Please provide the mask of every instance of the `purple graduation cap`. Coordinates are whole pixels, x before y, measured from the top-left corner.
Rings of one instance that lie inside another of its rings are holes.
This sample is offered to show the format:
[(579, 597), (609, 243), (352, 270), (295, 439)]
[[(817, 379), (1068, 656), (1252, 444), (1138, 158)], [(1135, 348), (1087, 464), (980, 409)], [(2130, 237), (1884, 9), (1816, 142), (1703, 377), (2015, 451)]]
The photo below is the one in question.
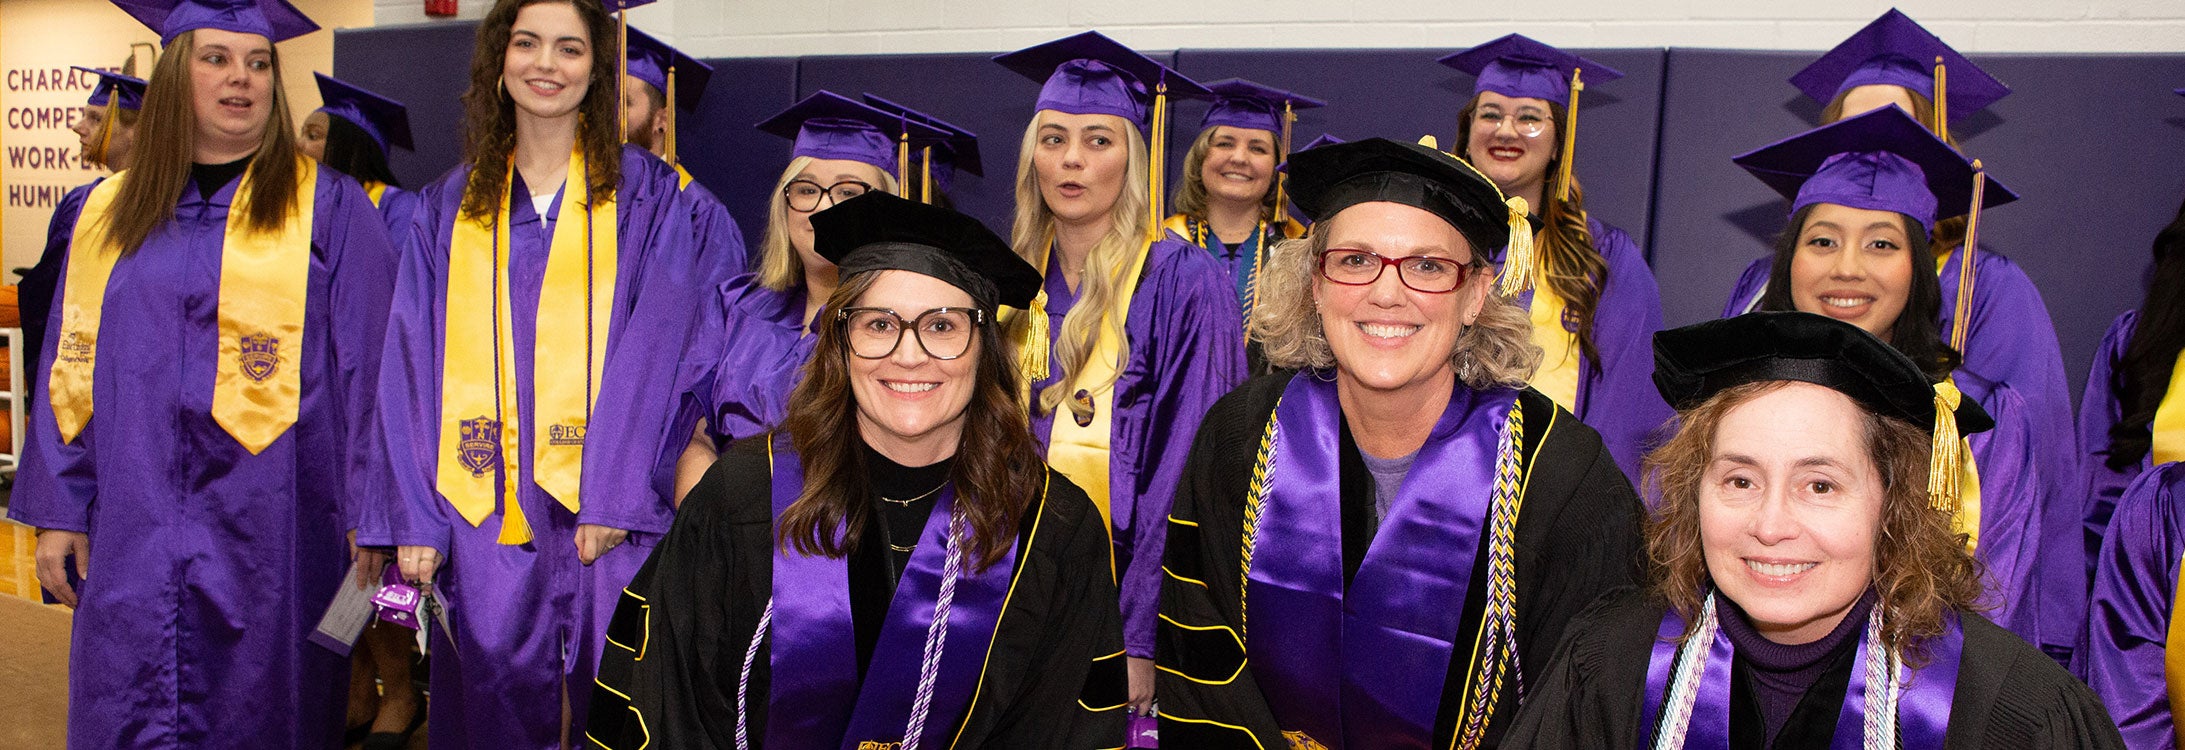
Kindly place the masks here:
[(121, 109), (136, 111), (141, 110), (143, 98), (147, 85), (145, 80), (122, 74), (79, 66), (71, 66), (74, 70), (97, 76), (99, 80), (85, 103), (91, 106), (107, 106), (111, 104)]
[[(1790, 78), (1789, 82), (1814, 101), (1824, 105), (1857, 86), (1878, 84), (1897, 85), (1930, 98), (1945, 122), (1989, 106), (2012, 92), (2010, 88), (1969, 61), (1947, 44), (1899, 10), (1891, 9)], [(1945, 74), (1937, 78), (1938, 62)]]
[(1285, 133), (1286, 114), (1290, 111), (1323, 107), (1326, 102), (1239, 78), (1233, 78), (1207, 84), (1206, 88), (1212, 93), (1213, 103), (1202, 121), (1201, 129), (1222, 126), (1260, 130), (1281, 134)]
[(185, 32), (208, 28), (262, 36), (277, 43), (319, 30), (319, 26), (286, 0), (110, 0), (117, 6), (161, 36), (161, 45), (171, 44), (175, 37)]
[(756, 126), (759, 130), (794, 140), (792, 156), (849, 160), (870, 164), (903, 180), (907, 166), (900, 151), (906, 140), (930, 142), (942, 139), (943, 132), (933, 127), (859, 102), (822, 89)]
[(371, 138), (384, 154), (392, 147), (414, 150), (406, 105), (322, 73), (314, 73), (324, 105), (319, 109), (334, 117), (339, 117), (359, 127)]
[(1172, 69), (1093, 30), (1087, 32), (993, 57), (994, 61), (1043, 85), (1035, 110), (1054, 110), (1071, 114), (1103, 114), (1119, 116), (1136, 124), (1142, 132), (1150, 129), (1155, 95), (1164, 91), (1168, 97), (1202, 98), (1210, 94), (1204, 87)]
[(913, 138), (913, 146), (920, 148), (926, 155), (927, 175), (932, 183), (932, 190), (921, 190), (919, 194), (927, 203), (931, 203), (930, 193), (937, 191), (946, 193), (952, 185), (954, 172), (959, 169), (970, 174), (983, 177), (983, 167), (976, 134), (926, 113), (866, 92), (863, 96), (864, 102), (873, 107), (929, 126), (946, 134), (939, 140)]
[(1471, 49), (1439, 58), (1439, 63), (1476, 76), (1474, 92), (1491, 91), (1512, 97), (1541, 99), (1567, 106), (1571, 104), (1570, 85), (1574, 69), (1583, 83), (1603, 83), (1623, 78), (1621, 72), (1602, 64), (1558, 49), (1519, 34), (1510, 34)]
[(1983, 182), (1981, 209), (2007, 204), (2018, 197), (1899, 108), (1891, 106), (1851, 117), (1735, 157), (1733, 161), (1791, 201), (1793, 213), (1815, 204), (1826, 203), (1906, 214), (1931, 230), (1937, 220), (1969, 212), (1979, 183)]
[(672, 66), (676, 80), (673, 88), (677, 106), (685, 110), (695, 111), (713, 73), (712, 67), (634, 27), (628, 29), (626, 47), (628, 75), (651, 85), (665, 96), (671, 90), (669, 72)]

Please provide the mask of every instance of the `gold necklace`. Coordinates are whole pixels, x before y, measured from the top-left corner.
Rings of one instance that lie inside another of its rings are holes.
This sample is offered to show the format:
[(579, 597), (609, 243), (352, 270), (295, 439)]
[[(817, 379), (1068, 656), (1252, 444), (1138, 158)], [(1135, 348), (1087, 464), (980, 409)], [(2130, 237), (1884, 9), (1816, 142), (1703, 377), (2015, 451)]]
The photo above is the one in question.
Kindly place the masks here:
[(899, 505), (906, 507), (914, 503), (932, 496), (947, 486), (948, 482), (944, 481), (941, 485), (937, 486), (930, 490), (915, 497), (907, 499), (897, 499), (880, 496), (882, 501)]

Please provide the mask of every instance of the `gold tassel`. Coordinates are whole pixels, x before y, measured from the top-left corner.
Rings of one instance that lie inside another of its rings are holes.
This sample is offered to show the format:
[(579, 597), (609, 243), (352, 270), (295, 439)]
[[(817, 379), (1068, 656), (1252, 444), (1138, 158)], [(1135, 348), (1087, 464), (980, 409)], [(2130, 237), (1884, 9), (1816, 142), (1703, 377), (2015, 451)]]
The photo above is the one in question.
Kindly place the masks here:
[[(618, 7), (616, 15), (618, 22), (618, 42), (615, 52), (619, 57), (619, 76), (616, 82), (616, 91), (618, 95), (624, 91), (628, 77), (627, 39), (628, 26), (626, 12)], [(622, 99), (618, 96), (616, 100), (616, 106), (619, 128), (618, 142), (627, 142), (628, 128), (627, 110), (620, 105)]]
[[(1285, 98), (1279, 147), (1282, 156), (1281, 160), (1285, 165), (1291, 152), (1293, 142), (1292, 127), (1295, 119), (1291, 101)], [(1276, 194), (1272, 221), (1275, 226), (1280, 226), (1285, 222), (1287, 198), (1286, 191), (1287, 168), (1277, 170), (1275, 177)], [(1269, 243), (1264, 233), (1261, 242), (1262, 248)]]
[(1963, 464), (1962, 450), (1964, 443), (1960, 437), (1955, 418), (1955, 410), (1963, 394), (1947, 379), (1934, 386), (1935, 420), (1931, 448), (1930, 473), (1928, 487), (1930, 509), (1951, 513), (1955, 513), (1960, 491), (1960, 476)]
[(1037, 394), (1032, 392), (1033, 384), (1049, 376), (1049, 351), (1051, 344), (1049, 337), (1050, 319), (1046, 309), (1047, 303), (1047, 294), (1042, 290), (1035, 297), (1027, 313), (1026, 330), (1017, 355), (1026, 405), (1036, 412), (1038, 408)]
[(1933, 119), (1933, 132), (1939, 136), (1947, 137), (1947, 124), (1946, 73), (1943, 57), (1939, 55), (1935, 57), (1933, 80), (1934, 86), (1932, 103)]
[(1151, 136), (1148, 146), (1150, 158), (1150, 174), (1149, 217), (1146, 240), (1149, 244), (1159, 239), (1163, 233), (1164, 205), (1165, 152), (1167, 124), (1166, 82), (1164, 77), (1156, 86), (1150, 130)]
[(933, 150), (932, 146), (926, 146), (922, 149), (921, 160), (921, 168), (920, 199), (923, 204), (934, 204), (933, 192), (932, 161)]
[(901, 132), (898, 145), (898, 170), (897, 175), (898, 190), (907, 191), (911, 184), (909, 177), (910, 149), (907, 126), (906, 122)]
[(678, 166), (676, 131), (677, 103), (675, 66), (671, 65), (666, 70), (666, 90), (665, 95), (667, 119), (663, 146), (666, 162), (672, 166)]
[(1971, 163), (1975, 173), (1974, 177), (1972, 202), (1967, 214), (1967, 231), (1959, 250), (1958, 292), (1954, 307), (1950, 343), (1960, 354), (1964, 354), (1968, 343), (1972, 300), (1976, 284), (1975, 263), (1977, 259), (1977, 230), (1981, 207), (1984, 202), (1984, 186), (1986, 181), (1982, 162), (1976, 159)]
[(1580, 69), (1574, 68), (1571, 75), (1570, 88), (1570, 98), (1566, 111), (1559, 165), (1555, 199), (1559, 202), (1568, 202), (1573, 172), (1573, 165), (1577, 132), (1577, 118), (1579, 98), (1584, 87), (1580, 75)]
[(1498, 293), (1506, 298), (1530, 289), (1534, 270), (1534, 239), (1532, 229), (1526, 217), (1529, 213), (1529, 205), (1521, 196), (1508, 196), (1505, 201), (1508, 211), (1509, 243), (1498, 283)]

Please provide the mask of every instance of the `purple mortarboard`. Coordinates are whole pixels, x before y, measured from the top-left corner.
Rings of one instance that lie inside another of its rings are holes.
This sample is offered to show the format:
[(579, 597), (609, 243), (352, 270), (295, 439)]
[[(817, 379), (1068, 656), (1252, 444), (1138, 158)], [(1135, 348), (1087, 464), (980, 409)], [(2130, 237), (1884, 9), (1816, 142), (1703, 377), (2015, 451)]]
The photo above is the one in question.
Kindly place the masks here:
[(142, 101), (147, 85), (146, 81), (131, 76), (79, 66), (71, 66), (74, 70), (98, 76), (99, 80), (86, 102), (89, 106), (105, 106), (113, 104), (121, 109), (136, 111), (142, 109)]
[(1472, 49), (1442, 57), (1437, 62), (1476, 76), (1475, 92), (1490, 91), (1513, 97), (1541, 99), (1568, 106), (1570, 98), (1570, 86), (1573, 70), (1578, 70), (1581, 82), (1588, 84), (1608, 82), (1624, 77), (1621, 72), (1602, 64), (1558, 49), (1519, 34), (1510, 34)]
[(1899, 107), (1889, 106), (1830, 124), (1735, 157), (1733, 161), (1792, 201), (1792, 213), (1822, 202), (1870, 210), (1883, 210), (1906, 214), (1931, 230), (1937, 220), (1962, 214), (1970, 210), (1977, 180), (1985, 180), (1981, 208), (1995, 207), (2016, 200), (2016, 195), (1980, 170)]
[(2174, 93), (2175, 93), (2181, 96), (2185, 96), (2185, 88), (2174, 89)]
[(1239, 78), (1233, 78), (1208, 84), (1206, 88), (1212, 92), (1213, 102), (1202, 122), (1201, 129), (1222, 126), (1261, 130), (1282, 135), (1286, 111), (1324, 107), (1326, 102), (1287, 91), (1276, 89)]
[[(2010, 88), (1968, 60), (1940, 39), (1900, 11), (1891, 9), (1790, 78), (1789, 82), (1814, 101), (1825, 105), (1856, 86), (1880, 84), (1897, 85), (1930, 98), (1939, 111), (1945, 112), (1944, 122), (1985, 108), (2011, 93)], [(1937, 59), (1946, 71), (1942, 81), (1936, 80)]]
[(1059, 111), (1070, 114), (1104, 114), (1122, 117), (1138, 125), (1142, 131), (1151, 127), (1150, 113), (1155, 94), (1163, 85), (1168, 96), (1175, 98), (1202, 98), (1210, 94), (1204, 87), (1172, 69), (1093, 30), (1087, 32), (993, 57), (994, 61), (1043, 85), (1035, 109)]
[(695, 111), (714, 71), (710, 66), (634, 27), (629, 29), (626, 46), (628, 75), (651, 85), (665, 96), (670, 91), (669, 70), (673, 67), (676, 79), (674, 86), (676, 104), (684, 110)]
[(1323, 134), (1306, 143), (1301, 147), (1296, 150), (1300, 151), (1309, 150), (1328, 145), (1340, 144), (1346, 142), (1345, 139), (1329, 134)]
[[(899, 103), (866, 92), (863, 96), (865, 103), (873, 107), (928, 126), (944, 133), (944, 137), (937, 140), (913, 137), (912, 144), (926, 153), (926, 173), (938, 192), (947, 192), (952, 184), (954, 172), (959, 169), (972, 175), (983, 176), (983, 166), (978, 147), (978, 138), (975, 133)], [(930, 204), (929, 190), (921, 190), (919, 196)]]
[(781, 113), (757, 125), (760, 130), (794, 140), (793, 156), (851, 160), (873, 165), (902, 179), (905, 166), (900, 148), (905, 133), (911, 140), (928, 142), (940, 139), (944, 135), (938, 129), (822, 89), (800, 101)]
[(161, 36), (162, 45), (170, 44), (180, 33), (208, 28), (262, 36), (277, 43), (319, 30), (319, 26), (287, 0), (110, 0), (117, 6)]
[(323, 104), (320, 110), (358, 126), (377, 144), (382, 153), (388, 153), (390, 146), (414, 150), (406, 105), (321, 73), (315, 73)]

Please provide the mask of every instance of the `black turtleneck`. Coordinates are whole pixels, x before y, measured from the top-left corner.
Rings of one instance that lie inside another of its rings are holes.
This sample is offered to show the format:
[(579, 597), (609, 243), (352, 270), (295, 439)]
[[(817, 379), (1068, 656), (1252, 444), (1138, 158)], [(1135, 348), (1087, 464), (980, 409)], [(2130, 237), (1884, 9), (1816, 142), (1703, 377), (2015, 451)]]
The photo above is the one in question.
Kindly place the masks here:
[(921, 537), (942, 485), (948, 481), (953, 465), (953, 456), (926, 466), (907, 468), (866, 445), (864, 451), (870, 485), (876, 496), (873, 502), (879, 512), (881, 540), (886, 547), (892, 583), (898, 581)]
[(246, 156), (237, 160), (221, 164), (209, 164), (193, 163), (191, 171), (192, 179), (201, 195), (201, 199), (208, 200), (221, 189), (241, 176), (249, 165), (252, 156)]
[[(1848, 687), (1852, 657), (1876, 599), (1871, 590), (1862, 595), (1830, 633), (1808, 644), (1788, 645), (1775, 642), (1760, 634), (1743, 610), (1724, 596), (1719, 625), (1736, 649), (1736, 665), (1733, 677), (1733, 717), (1738, 713), (1734, 705), (1749, 700), (1752, 709), (1757, 710), (1765, 735), (1761, 747), (1773, 747), (1778, 737), (1795, 721), (1803, 726), (1797, 736), (1831, 735)], [(1737, 734), (1737, 722), (1733, 720), (1733, 735)]]

